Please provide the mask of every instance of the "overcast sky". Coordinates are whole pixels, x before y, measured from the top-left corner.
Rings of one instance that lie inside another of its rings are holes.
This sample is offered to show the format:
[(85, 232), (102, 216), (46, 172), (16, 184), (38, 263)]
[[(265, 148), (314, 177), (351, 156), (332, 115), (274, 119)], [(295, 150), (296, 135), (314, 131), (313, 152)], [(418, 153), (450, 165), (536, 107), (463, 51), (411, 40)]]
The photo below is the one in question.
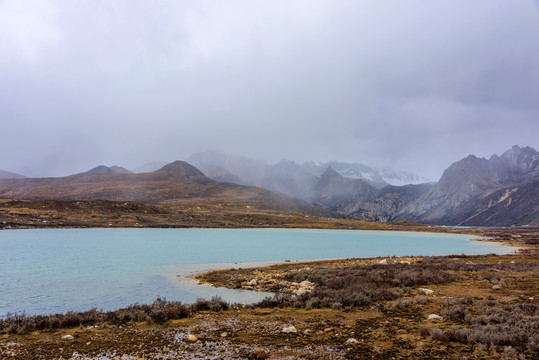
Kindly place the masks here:
[(207, 1), (149, 0), (0, 0), (0, 168), (33, 176), (56, 176), (80, 172), (101, 164), (134, 168), (148, 161), (185, 159), (194, 152), (215, 149), (276, 162), (283, 158), (300, 162), (336, 160), (391, 166), (437, 180), (446, 167), (470, 153), (484, 158), (515, 145), (539, 147), (539, 3), (531, 0), (422, 0), (392, 1), (329, 0)]

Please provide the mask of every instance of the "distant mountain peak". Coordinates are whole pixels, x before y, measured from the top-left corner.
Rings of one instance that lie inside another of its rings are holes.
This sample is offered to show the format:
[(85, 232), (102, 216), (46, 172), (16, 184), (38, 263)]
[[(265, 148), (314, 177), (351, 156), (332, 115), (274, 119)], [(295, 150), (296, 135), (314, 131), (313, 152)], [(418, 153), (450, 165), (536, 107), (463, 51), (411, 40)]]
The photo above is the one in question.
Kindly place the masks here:
[(109, 167), (104, 165), (100, 165), (86, 172), (86, 173), (91, 174), (98, 174), (96, 173), (105, 174), (131, 174), (132, 172), (124, 168), (119, 166), (115, 166)]
[(178, 160), (164, 166), (158, 170), (153, 173), (165, 173), (170, 175), (177, 179), (194, 180), (211, 180), (203, 174), (200, 170), (184, 161)]
[(343, 178), (343, 176), (336, 171), (332, 166), (328, 166), (325, 171), (321, 174), (320, 179), (328, 179)]
[(493, 161), (506, 161), (510, 169), (514, 171), (527, 172), (539, 170), (539, 153), (534, 149), (528, 146), (522, 148), (516, 145), (510, 149), (504, 152), (501, 156)]

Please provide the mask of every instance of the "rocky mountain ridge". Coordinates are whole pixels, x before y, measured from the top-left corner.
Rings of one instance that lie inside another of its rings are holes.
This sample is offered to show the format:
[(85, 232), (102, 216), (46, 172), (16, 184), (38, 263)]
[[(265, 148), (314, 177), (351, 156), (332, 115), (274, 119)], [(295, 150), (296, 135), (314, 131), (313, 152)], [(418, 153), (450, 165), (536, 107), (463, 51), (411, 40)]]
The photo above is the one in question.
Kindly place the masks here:
[(99, 166), (86, 172), (58, 178), (13, 178), (0, 180), (0, 197), (6, 198), (36, 200), (92, 200), (131, 201), (142, 203), (210, 203), (217, 206), (230, 205), (266, 209), (302, 212), (327, 216), (339, 214), (344, 217), (370, 221), (387, 222), (403, 221), (442, 225), (495, 226), (539, 224), (539, 153), (532, 148), (515, 146), (499, 156), (494, 155), (487, 159), (470, 155), (450, 165), (437, 183), (408, 184), (399, 186), (383, 184), (370, 179), (345, 177), (355, 168), (335, 161), (320, 172), (320, 164), (310, 163), (299, 164), (284, 160), (274, 165), (245, 157), (227, 155), (219, 152), (194, 154), (190, 161), (199, 164), (200, 169), (184, 161), (175, 161), (150, 172), (135, 173), (118, 166)]
[(487, 226), (535, 223), (539, 222), (539, 193), (537, 189), (537, 183), (539, 179), (539, 153), (530, 147), (522, 148), (515, 146), (505, 152), (501, 156), (493, 155), (490, 159), (478, 158), (472, 155), (452, 164), (443, 174), (439, 182), (428, 192), (405, 206), (396, 214), (395, 219), (402, 220), (408, 220), (447, 225), (483, 225)]
[(539, 154), (532, 148), (515, 146), (500, 155), (492, 155), (488, 160), (471, 155), (450, 165), (437, 183), (410, 184), (397, 186), (384, 183), (384, 178), (367, 166), (337, 162), (318, 164), (311, 162), (300, 164), (285, 160), (273, 165), (243, 157), (236, 157), (218, 152), (196, 153), (190, 160), (202, 168), (207, 167), (210, 177), (220, 172), (228, 175), (220, 178), (227, 181), (255, 184), (301, 198), (347, 217), (370, 221), (408, 221), (446, 225), (468, 225), (503, 226), (518, 224), (534, 224), (539, 222), (539, 196), (536, 183), (539, 177)]

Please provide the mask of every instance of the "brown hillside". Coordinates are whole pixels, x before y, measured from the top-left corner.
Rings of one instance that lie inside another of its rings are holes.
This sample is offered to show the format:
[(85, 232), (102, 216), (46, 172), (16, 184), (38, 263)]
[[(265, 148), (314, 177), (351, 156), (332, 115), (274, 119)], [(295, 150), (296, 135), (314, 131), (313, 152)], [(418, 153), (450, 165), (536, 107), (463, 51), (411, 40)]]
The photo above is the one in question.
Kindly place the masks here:
[(140, 203), (165, 203), (170, 204), (181, 203), (226, 204), (234, 206), (252, 206), (256, 208), (275, 210), (305, 212), (310, 214), (323, 215), (327, 212), (302, 200), (279, 193), (260, 188), (227, 183), (219, 183), (207, 177), (196, 168), (185, 162), (177, 161), (167, 165), (156, 171), (142, 174), (111, 173), (107, 171), (93, 172), (87, 172), (59, 178), (41, 178), (0, 180), (0, 197), (5, 198), (32, 200), (93, 200), (130, 201)]

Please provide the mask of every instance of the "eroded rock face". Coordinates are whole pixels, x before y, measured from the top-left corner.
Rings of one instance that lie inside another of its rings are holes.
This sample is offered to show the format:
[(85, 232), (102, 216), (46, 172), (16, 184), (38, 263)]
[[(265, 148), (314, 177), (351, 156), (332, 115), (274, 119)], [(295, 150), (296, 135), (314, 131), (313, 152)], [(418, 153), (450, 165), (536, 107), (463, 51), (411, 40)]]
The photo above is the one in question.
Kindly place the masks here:
[(504, 226), (516, 224), (533, 224), (539, 222), (538, 216), (539, 206), (536, 200), (539, 193), (539, 153), (530, 147), (522, 148), (515, 146), (500, 156), (494, 155), (489, 159), (479, 158), (472, 155), (452, 164), (449, 168), (445, 170), (439, 182), (427, 193), (404, 207), (396, 216), (396, 220), (407, 220), (449, 225)]

